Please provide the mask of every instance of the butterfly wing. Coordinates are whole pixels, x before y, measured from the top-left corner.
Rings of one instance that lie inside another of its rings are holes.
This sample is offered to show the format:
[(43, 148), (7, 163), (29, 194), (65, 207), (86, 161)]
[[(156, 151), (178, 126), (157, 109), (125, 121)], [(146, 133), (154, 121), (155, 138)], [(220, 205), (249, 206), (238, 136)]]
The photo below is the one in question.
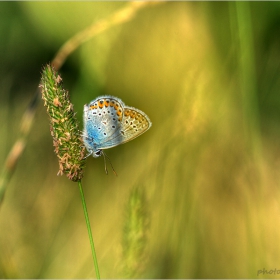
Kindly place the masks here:
[(124, 103), (118, 98), (110, 96), (101, 96), (94, 100), (89, 105), (85, 105), (84, 112), (84, 141), (87, 148), (89, 147), (95, 151), (99, 149), (107, 149), (127, 142), (137, 137), (146, 131), (151, 127), (151, 123), (147, 115), (143, 112), (137, 109), (130, 107), (125, 107)]
[(90, 141), (90, 146), (94, 146), (94, 150), (103, 148), (103, 145), (111, 135), (115, 133), (121, 125), (119, 119), (123, 112), (123, 107), (124, 105), (120, 99), (109, 96), (100, 96), (88, 104), (84, 106), (84, 140), (87, 139)]

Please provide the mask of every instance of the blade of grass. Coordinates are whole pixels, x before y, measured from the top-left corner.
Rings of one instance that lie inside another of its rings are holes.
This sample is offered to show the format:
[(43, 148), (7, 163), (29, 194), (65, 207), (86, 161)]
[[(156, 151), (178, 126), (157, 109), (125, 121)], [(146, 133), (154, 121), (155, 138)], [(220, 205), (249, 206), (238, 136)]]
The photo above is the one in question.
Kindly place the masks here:
[(93, 239), (92, 234), (90, 223), (88, 215), (87, 206), (86, 208), (86, 203), (84, 195), (81, 181), (78, 181), (78, 183), (80, 191), (83, 207), (86, 223), (89, 237), (92, 253), (92, 255), (94, 263), (97, 279), (100, 279), (100, 275), (99, 270), (96, 253)]

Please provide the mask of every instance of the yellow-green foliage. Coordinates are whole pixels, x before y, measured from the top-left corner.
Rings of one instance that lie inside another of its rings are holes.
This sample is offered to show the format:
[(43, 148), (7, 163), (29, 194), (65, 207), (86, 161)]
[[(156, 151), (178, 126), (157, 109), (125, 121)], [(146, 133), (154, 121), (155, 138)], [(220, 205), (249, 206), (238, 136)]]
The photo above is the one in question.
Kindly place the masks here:
[(145, 197), (145, 189), (138, 188), (132, 189), (125, 210), (125, 216), (123, 232), (122, 243), (123, 257), (121, 263), (123, 269), (123, 273), (125, 278), (132, 278), (137, 276), (139, 277), (147, 264), (147, 253), (145, 250), (147, 247), (147, 234), (149, 223), (149, 215), (148, 204)]
[[(145, 111), (154, 125), (149, 131), (131, 142), (106, 151), (118, 174), (117, 178), (113, 173), (105, 174), (103, 159), (89, 157), (84, 171), (83, 184), (102, 278), (121, 278), (125, 259), (122, 247), (125, 209), (130, 192), (137, 186), (145, 186), (145, 194), (149, 207), (145, 210), (150, 218), (149, 232), (141, 259), (146, 259), (140, 278), (279, 278), (280, 274), (258, 274), (259, 270), (280, 269), (280, 192), (279, 129), (280, 125), (279, 30), (280, 2), (197, 2), (166, 2), (143, 9), (127, 23), (113, 26), (86, 42), (68, 57), (60, 72), (81, 123), (84, 105), (99, 95), (107, 94), (119, 97), (125, 103)], [(24, 151), (9, 182), (0, 210), (0, 278), (92, 278), (95, 274), (78, 189), (64, 176), (57, 176), (58, 164), (49, 130), (49, 121), (41, 101)], [(79, 31), (125, 6), (128, 2), (0, 2), (0, 85), (1, 91), (0, 114), (1, 121), (0, 158), (3, 163), (18, 134), (20, 120), (38, 85), (42, 66), (52, 59), (59, 47)]]

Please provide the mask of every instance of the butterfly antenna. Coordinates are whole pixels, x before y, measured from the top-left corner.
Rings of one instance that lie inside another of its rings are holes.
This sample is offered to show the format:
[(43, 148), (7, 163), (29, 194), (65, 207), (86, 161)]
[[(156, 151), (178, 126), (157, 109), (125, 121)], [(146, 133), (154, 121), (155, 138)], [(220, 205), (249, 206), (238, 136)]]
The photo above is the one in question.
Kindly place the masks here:
[(102, 153), (104, 160), (105, 171), (108, 176), (107, 164), (106, 163), (106, 157), (105, 159), (106, 154), (102, 151)]
[[(103, 151), (104, 161), (105, 161), (105, 156), (107, 158), (115, 175), (118, 176), (114, 168), (113, 167), (113, 166), (110, 159), (107, 155), (107, 153), (106, 155)], [(105, 162), (105, 170), (106, 168), (107, 170), (106, 164)]]

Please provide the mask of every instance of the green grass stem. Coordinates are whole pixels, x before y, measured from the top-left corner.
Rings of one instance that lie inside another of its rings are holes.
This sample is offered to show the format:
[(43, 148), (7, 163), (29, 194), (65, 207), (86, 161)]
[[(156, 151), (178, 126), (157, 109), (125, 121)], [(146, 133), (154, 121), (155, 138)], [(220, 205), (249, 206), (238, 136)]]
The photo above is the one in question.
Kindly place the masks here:
[(94, 263), (96, 274), (97, 279), (100, 279), (100, 275), (98, 265), (97, 258), (94, 245), (90, 223), (88, 215), (87, 206), (86, 208), (86, 203), (82, 187), (82, 185), (81, 181), (78, 181), (78, 183), (80, 191), (83, 207), (87, 227), (92, 253)]

